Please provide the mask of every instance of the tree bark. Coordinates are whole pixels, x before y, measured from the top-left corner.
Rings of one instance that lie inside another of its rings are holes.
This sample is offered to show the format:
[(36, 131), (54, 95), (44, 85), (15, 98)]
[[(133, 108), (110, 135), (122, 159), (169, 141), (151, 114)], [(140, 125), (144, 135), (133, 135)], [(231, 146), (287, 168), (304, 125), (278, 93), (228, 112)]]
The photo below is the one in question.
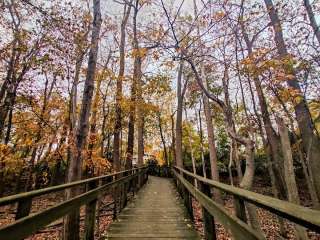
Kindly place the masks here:
[[(269, 143), (271, 156), (270, 157), (271, 162), (270, 163), (274, 173), (277, 182), (276, 187), (277, 187), (280, 199), (286, 199), (286, 190), (284, 181), (283, 176), (283, 164), (282, 153), (280, 147), (281, 146), (279, 137), (276, 133), (272, 125), (268, 109), (267, 104), (260, 81), (257, 76), (253, 76), (253, 81), (255, 85), (261, 111), (262, 118), (266, 132), (267, 139)], [(253, 47), (244, 28), (243, 24), (241, 24), (242, 30), (247, 47), (249, 56), (251, 56), (253, 52)], [(248, 82), (251, 89), (251, 80), (248, 75)]]
[[(212, 121), (212, 113), (209, 104), (209, 100), (204, 94), (203, 96), (203, 105), (205, 116), (207, 131), (208, 139), (209, 151), (210, 165), (211, 179), (216, 181), (220, 181), (219, 174), (218, 166), (217, 163), (218, 163), (217, 152), (215, 143), (214, 128)], [(216, 189), (214, 189), (213, 195), (215, 199), (217, 202), (222, 203), (222, 199), (220, 191)]]
[(199, 110), (195, 109), (195, 113), (197, 118), (197, 123), (198, 131), (200, 138), (200, 147), (201, 159), (203, 174), (204, 178), (208, 178), (207, 177), (206, 171), (207, 165), (205, 161), (204, 154), (203, 133), (202, 123), (201, 114), (201, 98), (200, 101), (200, 106)]
[[(292, 89), (298, 94), (300, 99), (298, 103), (294, 103), (294, 108), (296, 117), (300, 131), (303, 145), (304, 151), (308, 156), (310, 166), (318, 198), (320, 199), (320, 175), (318, 174), (320, 171), (320, 149), (319, 147), (320, 143), (319, 136), (314, 133), (315, 130), (311, 116), (306, 100), (303, 94), (293, 67), (286, 70), (288, 74), (295, 76), (293, 78), (287, 81), (287, 85)], [(275, 8), (272, 0), (264, 0), (271, 22), (275, 34), (274, 38), (279, 55), (281, 59), (285, 59), (289, 56), (286, 45), (284, 40), (283, 35), (281, 24), (277, 11)]]
[(176, 117), (175, 138), (175, 150), (176, 166), (181, 168), (183, 167), (182, 150), (182, 120), (183, 104), (182, 85), (182, 79), (183, 65), (183, 61), (180, 61), (179, 66), (177, 81), (177, 110)]
[(171, 147), (172, 161), (172, 165), (175, 166), (176, 166), (176, 155), (175, 150), (176, 146), (175, 127), (174, 117), (174, 113), (170, 116), (171, 120)]
[[(191, 158), (192, 162), (192, 166), (193, 172), (196, 176), (197, 175), (196, 166), (196, 162), (194, 157), (194, 153), (192, 143), (192, 136), (190, 132), (187, 132), (188, 138), (188, 143), (190, 150)], [(186, 108), (184, 108), (185, 112), (185, 119), (188, 123), (188, 117)], [(198, 188), (198, 184), (196, 179), (194, 177), (194, 185), (197, 189)]]
[(165, 162), (166, 166), (169, 166), (168, 152), (167, 150), (166, 141), (163, 133), (162, 122), (161, 116), (161, 112), (160, 110), (157, 114), (158, 121), (158, 125), (161, 139), (163, 147)]
[(122, 97), (122, 82), (124, 78), (125, 62), (125, 53), (126, 31), (126, 27), (130, 13), (131, 8), (130, 4), (124, 6), (124, 15), (121, 23), (120, 38), (120, 47), (119, 45), (120, 56), (119, 71), (117, 80), (116, 85), (116, 94), (115, 115), (114, 136), (113, 141), (114, 139), (113, 146), (113, 167), (115, 171), (120, 171), (121, 162), (120, 145), (120, 136), (122, 125), (122, 115), (121, 111)]
[[(284, 172), (285, 180), (288, 191), (288, 199), (289, 201), (299, 205), (300, 204), (300, 200), (296, 182), (295, 177), (291, 147), (288, 131), (288, 130), (283, 121), (278, 117), (277, 117), (276, 121), (277, 119), (278, 128), (281, 140), (283, 154), (284, 162)], [(297, 239), (302, 240), (308, 239), (306, 232), (304, 228), (300, 226), (295, 224), (295, 228), (296, 234)]]
[[(78, 126), (76, 132), (76, 147), (75, 151), (72, 155), (68, 171), (68, 176), (67, 181), (70, 182), (82, 179), (81, 178), (82, 172), (82, 165), (83, 159), (82, 152), (85, 147), (86, 142), (88, 133), (89, 125), (89, 118), (94, 88), (94, 84), (96, 71), (98, 48), (99, 34), (100, 36), (101, 21), (100, 0), (93, 0), (93, 13), (94, 15), (92, 27), (91, 45), (89, 53), (88, 65), (86, 78), (84, 86), (84, 90), (79, 118), (78, 122)], [(69, 214), (65, 219), (64, 224), (64, 236), (63, 236), (65, 240), (79, 240), (79, 209)], [(80, 192), (80, 188), (75, 188), (72, 190), (66, 190), (66, 198), (69, 199), (76, 195)]]
[(305, 7), (309, 18), (310, 24), (318, 41), (318, 42), (320, 46), (320, 29), (318, 25), (312, 9), (312, 7), (309, 0), (304, 0), (304, 5)]
[[(134, 150), (134, 137), (136, 117), (136, 112), (138, 109), (138, 117), (142, 117), (141, 110), (137, 105), (142, 104), (141, 102), (142, 98), (141, 93), (142, 95), (141, 88), (141, 66), (142, 58), (138, 41), (137, 30), (137, 16), (139, 8), (139, 0), (136, 0), (135, 2), (133, 18), (133, 47), (135, 55), (134, 58), (134, 69), (132, 81), (131, 92), (129, 119), (128, 130), (128, 136), (126, 156), (126, 161), (125, 165), (126, 169), (130, 169), (132, 166), (132, 161)], [(138, 120), (139, 128), (141, 128), (143, 123), (140, 118)], [(142, 129), (139, 129), (139, 137), (141, 143), (141, 138), (143, 134), (141, 133)], [(141, 155), (141, 148), (140, 153)]]

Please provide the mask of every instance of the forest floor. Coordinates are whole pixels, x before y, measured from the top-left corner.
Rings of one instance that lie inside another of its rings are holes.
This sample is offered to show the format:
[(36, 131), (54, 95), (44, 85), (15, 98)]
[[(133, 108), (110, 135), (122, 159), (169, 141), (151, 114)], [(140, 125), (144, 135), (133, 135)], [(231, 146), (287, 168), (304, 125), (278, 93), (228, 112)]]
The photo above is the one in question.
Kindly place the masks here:
[[(275, 215), (265, 210), (258, 209), (258, 213), (262, 230), (268, 240), (290, 239), (291, 240), (295, 239), (293, 224), (289, 222), (285, 222), (286, 232), (286, 237), (281, 237), (280, 234), (278, 221)], [(45, 228), (41, 230), (36, 234), (26, 239), (29, 240), (57, 240), (61, 238), (63, 222), (61, 218)], [(106, 195), (102, 200), (101, 207), (99, 212), (100, 216), (99, 221), (99, 230), (96, 231), (96, 239), (99, 239), (101, 234), (104, 233), (112, 221), (112, 211), (110, 207), (102, 207), (110, 204), (112, 201), (111, 195)], [(34, 213), (55, 205), (63, 201), (63, 191), (58, 193), (54, 193), (41, 197), (34, 198), (31, 212)], [(16, 205), (8, 205), (10, 206), (0, 207), (0, 226), (3, 226), (12, 223), (14, 220)], [(256, 176), (254, 184), (253, 191), (266, 195), (272, 196), (271, 187), (262, 177)], [(196, 229), (203, 237), (203, 230), (201, 212), (201, 208), (197, 201), (193, 200), (194, 214), (195, 219), (194, 224)], [(308, 207), (312, 205), (304, 181), (298, 180), (299, 189), (302, 204)], [(232, 239), (228, 233), (225, 230), (221, 224), (216, 223), (217, 239), (222, 240), (227, 240)], [(224, 206), (232, 215), (234, 210), (232, 196), (223, 194)], [(310, 231), (307, 232), (311, 240), (320, 240), (320, 235)], [(81, 231), (83, 234), (84, 212), (84, 206), (81, 209), (81, 224), (80, 222)], [(222, 179), (223, 182), (228, 183), (227, 179)]]
[[(277, 216), (267, 211), (257, 207), (257, 211), (259, 218), (260, 225), (263, 232), (268, 240), (273, 240), (288, 239), (292, 240), (296, 239), (294, 230), (294, 226), (291, 222), (285, 221), (286, 236), (284, 237), (280, 235), (279, 225)], [(257, 176), (254, 183), (252, 191), (265, 195), (272, 196), (272, 190), (270, 185), (266, 182), (264, 178)], [(203, 231), (202, 216), (201, 207), (197, 201), (193, 200), (194, 216), (195, 219), (194, 224), (197, 231), (203, 236)], [(299, 186), (299, 191), (301, 202), (304, 206), (309, 207), (311, 206), (311, 201), (308, 193), (308, 189), (303, 180), (296, 179)], [(218, 240), (230, 240), (232, 239), (228, 233), (220, 223), (216, 223), (216, 227), (217, 237)], [(234, 214), (233, 201), (232, 196), (224, 194), (223, 196), (224, 206), (226, 210), (232, 214)], [(313, 232), (308, 230), (308, 236), (310, 240), (320, 240), (320, 234)], [(222, 179), (222, 181), (229, 184), (228, 179)]]

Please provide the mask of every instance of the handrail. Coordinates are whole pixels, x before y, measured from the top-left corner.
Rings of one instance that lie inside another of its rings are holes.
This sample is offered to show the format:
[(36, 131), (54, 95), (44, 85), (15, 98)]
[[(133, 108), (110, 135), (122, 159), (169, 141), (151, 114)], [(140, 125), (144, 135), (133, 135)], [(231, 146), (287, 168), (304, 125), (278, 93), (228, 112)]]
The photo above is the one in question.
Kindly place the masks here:
[(268, 196), (243, 189), (209, 179), (194, 174), (179, 167), (174, 167), (177, 169), (187, 175), (207, 184), (211, 185), (211, 186), (224, 191), (240, 198), (259, 207), (263, 208), (267, 210), (291, 221), (298, 224), (311, 229), (317, 232), (320, 232), (320, 211), (307, 208), (287, 201), (285, 201)]
[(35, 232), (44, 226), (62, 217), (71, 211), (80, 207), (81, 206), (86, 204), (98, 197), (99, 194), (103, 193), (107, 190), (112, 186), (129, 180), (138, 174), (133, 174), (135, 175), (126, 176), (107, 184), (77, 196), (67, 201), (61, 203), (57, 205), (35, 214), (22, 218), (15, 222), (4, 227), (0, 228), (0, 239), (4, 240), (8, 239), (20, 239), (28, 236)]
[[(141, 185), (147, 180), (147, 167), (141, 167), (106, 175), (61, 185), (51, 188), (42, 189), (42, 191), (34, 191), (11, 196), (11, 198), (6, 197), (1, 203), (10, 203), (18, 201), (21, 202), (21, 199), (32, 199), (32, 197), (65, 189), (77, 185), (115, 176), (129, 172), (129, 175), (120, 175), (120, 178), (114, 178), (109, 182), (105, 183), (101, 186), (98, 186), (63, 202), (39, 212), (21, 218), (12, 223), (2, 227), (0, 227), (0, 240), (22, 239), (35, 233), (43, 227), (56, 220), (85, 205), (91, 209), (90, 213), (86, 213), (86, 220), (85, 227), (87, 239), (93, 239), (95, 220), (96, 203), (98, 198), (108, 192), (111, 187), (115, 187), (121, 184), (125, 184), (130, 181), (133, 181), (132, 191), (135, 192), (136, 187)], [(89, 220), (87, 223), (87, 216)], [(127, 192), (123, 195), (126, 196)]]
[(236, 239), (257, 240), (263, 240), (266, 238), (262, 234), (255, 230), (251, 228), (245, 223), (239, 219), (229, 214), (220, 204), (216, 203), (210, 198), (196, 188), (190, 183), (180, 174), (179, 174), (174, 169), (174, 173), (179, 180), (187, 189), (199, 202), (211, 215), (216, 217), (223, 226), (228, 230), (233, 233), (233, 234)]
[(28, 198), (32, 198), (38, 196), (67, 189), (72, 187), (77, 186), (99, 180), (115, 176), (136, 170), (138, 170), (146, 168), (145, 166), (143, 167), (135, 168), (114, 173), (106, 175), (99, 176), (82, 180), (72, 182), (59, 185), (51, 187), (44, 188), (42, 189), (25, 192), (5, 197), (1, 198), (0, 199), (0, 206), (8, 205), (9, 204)]

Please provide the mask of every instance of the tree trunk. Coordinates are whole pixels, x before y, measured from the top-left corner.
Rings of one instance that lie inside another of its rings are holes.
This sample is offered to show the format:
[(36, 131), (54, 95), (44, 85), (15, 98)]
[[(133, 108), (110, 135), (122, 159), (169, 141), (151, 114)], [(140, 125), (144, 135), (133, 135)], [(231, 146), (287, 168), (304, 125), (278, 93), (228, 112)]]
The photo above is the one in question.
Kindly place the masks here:
[(176, 166), (176, 156), (175, 152), (176, 144), (175, 129), (174, 114), (173, 114), (170, 116), (171, 120), (171, 136), (172, 134), (171, 138), (172, 138), (171, 142), (171, 146), (172, 160), (172, 165), (175, 166)]
[(161, 139), (163, 147), (165, 162), (166, 166), (170, 166), (169, 165), (168, 153), (165, 139), (163, 132), (162, 125), (161, 115), (161, 111), (160, 110), (157, 114), (158, 121), (158, 125)]
[(200, 101), (200, 107), (198, 111), (195, 108), (195, 113), (197, 117), (197, 123), (198, 131), (200, 138), (200, 147), (201, 159), (203, 174), (204, 178), (207, 178), (206, 170), (207, 166), (206, 162), (205, 164), (204, 152), (203, 135), (202, 121), (201, 116), (201, 98)]
[(177, 100), (178, 102), (177, 107), (176, 120), (175, 137), (176, 135), (175, 144), (175, 148), (176, 166), (181, 168), (183, 167), (182, 150), (182, 118), (183, 104), (182, 85), (182, 79), (183, 65), (183, 61), (180, 61), (178, 73), (177, 82)]
[(320, 30), (315, 17), (313, 12), (312, 7), (309, 0), (304, 0), (304, 5), (305, 7), (309, 18), (310, 24), (318, 41), (318, 42), (320, 46)]
[[(101, 21), (100, 0), (93, 0), (93, 14), (94, 12), (93, 24), (91, 40), (91, 45), (89, 55), (87, 73), (85, 82), (84, 86), (84, 90), (79, 118), (78, 123), (78, 127), (76, 131), (76, 147), (75, 151), (72, 155), (68, 171), (68, 182), (76, 181), (81, 179), (82, 162), (83, 162), (82, 156), (82, 152), (85, 147), (86, 142), (88, 133), (89, 123), (89, 117), (91, 109), (92, 98), (94, 89), (94, 83), (96, 71), (98, 48), (99, 34), (100, 36)], [(67, 215), (64, 221), (64, 240), (79, 240), (79, 209)], [(75, 188), (72, 190), (66, 190), (66, 198), (69, 199), (75, 196), (80, 192), (80, 188)]]
[[(279, 118), (277, 118), (278, 129), (280, 134), (281, 141), (284, 161), (284, 172), (285, 180), (288, 191), (288, 199), (289, 201), (299, 205), (300, 204), (300, 200), (296, 182), (295, 177), (291, 147), (288, 131), (288, 130), (283, 121)], [(295, 228), (296, 234), (297, 239), (302, 240), (308, 239), (306, 232), (304, 228), (300, 226), (295, 224)]]
[[(141, 104), (142, 93), (141, 90), (141, 58), (142, 58), (138, 42), (137, 31), (137, 16), (139, 8), (139, 1), (137, 0), (135, 2), (133, 18), (133, 47), (135, 55), (134, 58), (134, 69), (132, 81), (131, 92), (129, 119), (128, 130), (128, 136), (126, 156), (126, 169), (130, 169), (132, 166), (132, 161), (134, 150), (134, 135), (135, 129), (136, 115), (137, 105)], [(139, 127), (140, 129), (142, 122), (140, 118), (138, 121), (140, 126)], [(138, 110), (139, 115), (141, 115), (137, 117), (142, 117), (140, 111), (140, 107)], [(142, 138), (141, 132), (141, 128), (139, 137)]]
[[(320, 140), (318, 135), (314, 133), (314, 127), (310, 112), (308, 107), (307, 102), (302, 92), (296, 75), (292, 66), (291, 68), (287, 69), (287, 74), (290, 74), (294, 76), (293, 78), (287, 81), (287, 85), (297, 93), (301, 99), (298, 103), (294, 103), (294, 108), (296, 117), (301, 134), (304, 152), (308, 154), (309, 163), (311, 168), (312, 176), (314, 178), (314, 182), (318, 198), (320, 200), (320, 175), (318, 174), (320, 171), (320, 161), (318, 160), (320, 157)], [(273, 4), (273, 0), (264, 0), (266, 5), (273, 29), (275, 33), (274, 39), (277, 47), (278, 53), (281, 59), (285, 59), (288, 57), (288, 53), (287, 48), (284, 41), (281, 23), (279, 19), (278, 14)]]
[(92, 112), (90, 128), (89, 139), (88, 150), (88, 154), (86, 166), (86, 176), (87, 178), (95, 176), (94, 175), (94, 164), (92, 158), (94, 146), (96, 145), (96, 141), (97, 135), (96, 137), (96, 132), (98, 105), (100, 97), (100, 93), (101, 81), (102, 81), (101, 77), (99, 77), (97, 83), (96, 89), (95, 91), (95, 95), (92, 106)]
[(120, 34), (121, 32), (120, 41), (120, 48), (119, 46), (120, 56), (119, 71), (116, 86), (116, 94), (115, 115), (114, 136), (113, 141), (114, 139), (113, 148), (113, 167), (115, 171), (120, 171), (121, 162), (120, 145), (120, 134), (122, 126), (121, 106), (122, 102), (122, 82), (124, 77), (125, 63), (125, 53), (126, 31), (126, 27), (131, 8), (130, 4), (124, 6), (124, 15), (121, 23), (121, 27)]
[[(209, 99), (204, 95), (203, 96), (203, 106), (204, 110), (207, 129), (208, 140), (209, 150), (210, 165), (211, 179), (216, 181), (220, 181), (219, 176), (219, 172), (217, 162), (218, 162), (216, 146), (215, 144), (214, 127), (212, 121), (212, 113), (210, 109), (209, 103)], [(222, 204), (222, 200), (220, 191), (216, 189), (214, 189), (213, 195), (216, 201)]]
[[(190, 150), (191, 158), (192, 162), (192, 166), (193, 172), (196, 176), (197, 173), (196, 168), (196, 163), (195, 161), (193, 148), (192, 143), (192, 136), (190, 132), (187, 132), (188, 138), (188, 142)], [(188, 121), (188, 117), (186, 108), (184, 109), (185, 111), (185, 119), (187, 123)], [(197, 180), (194, 177), (194, 185), (197, 189), (198, 187)]]

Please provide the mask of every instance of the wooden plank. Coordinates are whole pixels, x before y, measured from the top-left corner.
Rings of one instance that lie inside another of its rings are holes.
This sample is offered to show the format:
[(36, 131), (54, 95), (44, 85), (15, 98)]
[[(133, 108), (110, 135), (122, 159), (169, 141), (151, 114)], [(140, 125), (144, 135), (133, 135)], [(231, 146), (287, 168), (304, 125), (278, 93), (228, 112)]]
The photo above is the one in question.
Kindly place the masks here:
[[(207, 209), (202, 206), (202, 215), (204, 232), (204, 236), (206, 240), (216, 240), (216, 232), (214, 218), (208, 211)], [(202, 182), (197, 183), (200, 187), (200, 191), (206, 195), (207, 197), (211, 198), (211, 194), (210, 187), (206, 184)]]
[(239, 219), (230, 215), (222, 206), (216, 203), (210, 198), (201, 192), (197, 189), (180, 175), (175, 170), (174, 173), (179, 180), (188, 190), (199, 202), (205, 209), (229, 231), (231, 232), (236, 239), (243, 239), (250, 240), (265, 239), (265, 237), (260, 233), (252, 229), (246, 224)]
[[(122, 174), (132, 170), (125, 170), (127, 171), (123, 171), (111, 174), (95, 177), (87, 179), (64, 184), (46, 188), (41, 189), (22, 193), (5, 197), (1, 198), (0, 199), (0, 206), (11, 204), (16, 202), (20, 200), (23, 200), (28, 198), (32, 198), (38, 196), (67, 189), (72, 187), (77, 186), (94, 181), (95, 181)], [(148, 167), (142, 167), (140, 168), (136, 168), (139, 169), (145, 169)]]
[(20, 219), (17, 221), (4, 227), (0, 228), (0, 239), (3, 240), (21, 239), (26, 237), (34, 233), (41, 228), (56, 220), (73, 211), (81, 206), (93, 201), (100, 195), (108, 191), (110, 187), (118, 185), (128, 181), (135, 176), (131, 175), (130, 176), (124, 177), (113, 182), (104, 185), (93, 190), (87, 192), (76, 197), (40, 212)]
[(221, 190), (238, 197), (261, 208), (265, 209), (275, 214), (293, 222), (320, 233), (320, 211), (308, 208), (295, 204), (285, 201), (253, 192), (243, 189), (235, 187), (215, 181), (199, 176), (180, 168), (176, 168), (180, 171), (190, 176), (195, 178), (200, 181), (210, 184), (211, 186)]
[(236, 215), (238, 218), (242, 220), (242, 221), (247, 223), (247, 219), (246, 212), (245, 204), (243, 200), (243, 199), (240, 198), (236, 196), (234, 196), (234, 203)]
[[(86, 211), (85, 220), (85, 239), (88, 240), (94, 240), (95, 227), (96, 217), (96, 212), (97, 200), (99, 196), (99, 194), (95, 199), (89, 202), (86, 206), (85, 213)], [(88, 190), (91, 190), (96, 188), (97, 186), (96, 181), (88, 183)]]
[(134, 199), (119, 215), (117, 220), (113, 222), (107, 231), (106, 235), (106, 239), (179, 239), (192, 239), (201, 240), (199, 235), (192, 226), (192, 222), (189, 218), (187, 211), (177, 193), (173, 182), (169, 179), (151, 176), (148, 182), (137, 194)]

